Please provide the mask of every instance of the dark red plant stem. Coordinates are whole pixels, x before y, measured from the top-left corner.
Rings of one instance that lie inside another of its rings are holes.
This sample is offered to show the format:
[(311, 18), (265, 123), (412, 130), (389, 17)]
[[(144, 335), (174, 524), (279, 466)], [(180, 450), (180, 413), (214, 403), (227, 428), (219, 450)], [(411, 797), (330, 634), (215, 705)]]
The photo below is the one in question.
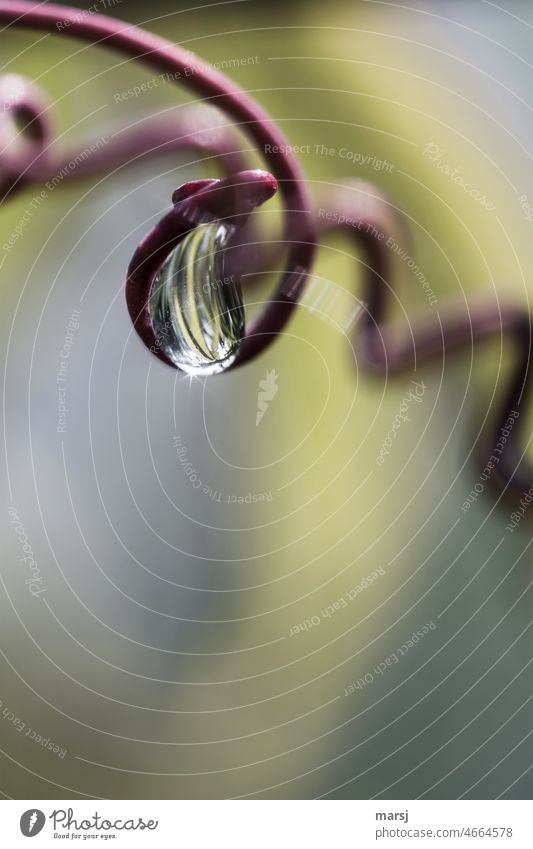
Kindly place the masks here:
[[(145, 158), (181, 151), (192, 151), (199, 154), (202, 159), (214, 158), (227, 175), (246, 169), (247, 159), (239, 150), (242, 145), (235, 133), (221, 132), (215, 121), (213, 127), (198, 128), (197, 108), (185, 107), (178, 115), (159, 118), (147, 115), (137, 119), (134, 124), (122, 128), (108, 129), (103, 136), (95, 137), (79, 143), (75, 149), (63, 151), (57, 142), (50, 142), (20, 173), (6, 192), (11, 195), (30, 184), (53, 182), (55, 178), (62, 183), (106, 173), (134, 164)], [(3, 155), (0, 151), (0, 164)]]
[[(423, 318), (406, 326), (389, 322), (388, 309), (392, 302), (393, 256), (386, 243), (389, 235), (405, 244), (409, 238), (402, 219), (386, 196), (371, 184), (354, 181), (325, 195), (319, 206), (328, 214), (312, 216), (307, 190), (297, 162), (284, 146), (286, 141), (267, 114), (221, 74), (203, 65), (194, 55), (158, 37), (100, 15), (82, 15), (77, 10), (48, 4), (39, 6), (17, 0), (0, 1), (0, 23), (66, 34), (116, 50), (170, 75), (228, 115), (250, 137), (278, 179), (285, 204), (283, 247), (289, 249), (286, 270), (269, 305), (248, 329), (236, 365), (245, 362), (268, 346), (283, 328), (299, 298), (314, 256), (317, 229), (322, 233), (342, 227), (365, 252), (364, 297), (366, 309), (358, 328), (358, 362), (369, 372), (382, 375), (412, 370), (422, 363), (456, 352), (484, 340), (508, 337), (516, 352), (516, 366), (484, 447), (484, 462), (496, 445), (509, 416), (519, 412), (506, 447), (490, 479), (519, 498), (533, 485), (533, 471), (519, 449), (525, 440), (525, 406), (531, 395), (531, 318), (523, 308), (500, 303), (451, 306), (439, 311), (432, 307)], [(121, 130), (109, 143), (68, 176), (81, 177), (112, 169), (151, 154), (189, 147), (218, 157), (229, 173), (243, 170), (243, 161), (225, 127), (215, 139), (196, 125), (194, 107), (172, 124), (151, 118), (135, 128)], [(47, 182), (77, 154), (61, 154), (53, 144), (48, 113), (50, 107), (41, 91), (27, 83), (17, 97), (8, 100), (0, 79), (0, 119), (10, 112), (28, 125), (29, 131), (20, 144), (7, 145), (0, 155), (0, 191), (8, 194), (33, 181)], [(240, 254), (246, 271), (253, 272), (258, 259), (279, 256), (279, 247), (246, 251), (246, 245)], [(147, 261), (144, 255), (133, 259), (134, 274), (138, 276), (139, 303), (129, 307), (135, 315), (147, 306), (142, 295), (145, 279), (142, 267)], [(178, 212), (170, 214), (154, 232), (155, 258), (165, 250), (160, 228), (170, 227), (169, 244), (176, 238), (174, 218)], [(245, 175), (241, 190), (248, 191)], [(185, 216), (182, 227), (192, 226)], [(147, 345), (152, 332), (147, 324)], [(151, 245), (140, 247), (141, 253)]]

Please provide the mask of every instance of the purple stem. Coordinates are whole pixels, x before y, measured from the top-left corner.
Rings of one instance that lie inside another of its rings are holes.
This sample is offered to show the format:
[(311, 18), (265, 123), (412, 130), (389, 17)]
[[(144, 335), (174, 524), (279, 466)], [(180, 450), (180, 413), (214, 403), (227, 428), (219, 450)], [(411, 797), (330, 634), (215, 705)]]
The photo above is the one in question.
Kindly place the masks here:
[[(425, 316), (407, 324), (387, 321), (387, 306), (392, 303), (392, 286), (395, 276), (392, 269), (394, 255), (387, 243), (389, 237), (408, 248), (409, 238), (404, 222), (395, 209), (391, 200), (373, 184), (355, 180), (322, 196), (318, 208), (333, 211), (333, 217), (316, 219), (320, 234), (339, 229), (339, 219), (348, 222), (340, 226), (366, 252), (366, 269), (363, 276), (363, 297), (366, 307), (357, 329), (359, 337), (358, 361), (367, 372), (382, 375), (411, 372), (422, 364), (471, 347), (475, 341), (484, 341), (508, 336), (515, 350), (515, 363), (506, 393), (478, 452), (483, 468), (489, 457), (496, 457), (490, 480), (502, 491), (507, 491), (515, 498), (524, 497), (533, 483), (533, 469), (522, 447), (527, 437), (527, 405), (531, 398), (532, 386), (531, 352), (532, 338), (531, 316), (520, 306), (498, 302), (448, 305), (440, 313), (433, 307)], [(494, 452), (502, 436), (502, 429), (511, 431), (501, 455)]]
[(201, 63), (195, 55), (168, 41), (131, 25), (100, 15), (81, 15), (78, 10), (54, 4), (36, 5), (18, 0), (3, 0), (0, 4), (0, 24), (47, 31), (82, 39), (96, 45), (115, 49), (122, 54), (151, 66), (161, 73), (173, 75), (177, 80), (202, 98), (207, 98), (240, 125), (261, 152), (278, 181), (285, 206), (285, 232), (291, 236), (285, 271), (269, 304), (248, 328), (240, 350), (239, 362), (244, 362), (262, 351), (271, 341), (270, 334), (282, 331), (295, 306), (314, 258), (316, 245), (315, 229), (308, 190), (297, 160), (287, 150), (287, 141), (268, 114), (221, 73)]

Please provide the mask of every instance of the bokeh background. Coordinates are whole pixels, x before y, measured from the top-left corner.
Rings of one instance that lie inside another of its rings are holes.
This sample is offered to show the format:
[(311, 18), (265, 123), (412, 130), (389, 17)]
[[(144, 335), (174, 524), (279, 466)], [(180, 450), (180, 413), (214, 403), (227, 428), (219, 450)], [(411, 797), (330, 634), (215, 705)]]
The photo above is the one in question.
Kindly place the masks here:
[[(217, 172), (214, 162), (170, 154), (49, 192), (11, 252), (2, 251), (1, 351), (3, 366), (3, 416), (0, 620), (0, 789), (5, 798), (528, 798), (533, 790), (531, 766), (531, 526), (527, 516), (512, 534), (505, 530), (512, 508), (485, 491), (465, 515), (460, 508), (481, 474), (470, 454), (509, 380), (510, 353), (498, 340), (394, 380), (368, 377), (358, 371), (348, 339), (319, 315), (302, 308), (281, 338), (253, 363), (221, 377), (190, 381), (155, 361), (132, 333), (122, 293), (129, 258), (149, 226), (168, 209), (173, 188), (189, 179)], [(372, 181), (393, 197), (410, 222), (414, 256), (442, 306), (451, 300), (514, 298), (526, 305), (532, 293), (533, 238), (519, 197), (532, 198), (533, 8), (524, 3), (452, 2), (230, 2), (205, 5), (124, 0), (108, 11), (164, 35), (215, 64), (254, 56), (228, 73), (275, 117), (291, 144), (312, 146), (300, 160), (314, 192), (353, 177)], [(150, 112), (169, 115), (188, 99), (182, 88), (166, 85), (117, 104), (113, 95), (153, 78), (151, 70), (69, 38), (0, 31), (1, 72), (16, 71), (38, 81), (56, 101), (57, 132), (78, 146)], [(336, 236), (322, 246), (316, 273), (355, 294), (360, 294), (361, 259), (347, 240)], [(58, 433), (57, 373), (72, 311), (79, 310), (68, 366), (66, 432)], [(413, 379), (425, 385), (422, 402), (411, 405), (385, 464), (375, 460)], [(418, 282), (400, 261), (397, 313), (431, 309)], [(9, 508), (15, 508), (39, 568), (44, 592), (33, 598)], [(495, 206), (488, 211), (423, 155), (429, 143)], [(12, 232), (40, 186), (1, 206), (3, 234)], [(273, 368), (279, 388), (260, 424), (256, 425), (259, 384)], [(326, 610), (375, 571), (377, 575), (347, 606)], [(246, 295), (253, 302), (267, 296), (274, 279), (267, 278)], [(434, 625), (401, 656), (398, 648), (430, 621)], [(388, 161), (389, 169), (360, 164), (365, 156)], [(335, 155), (317, 154), (315, 144), (335, 149)], [(293, 633), (305, 619), (319, 624)], [(354, 151), (354, 162), (337, 152)]]

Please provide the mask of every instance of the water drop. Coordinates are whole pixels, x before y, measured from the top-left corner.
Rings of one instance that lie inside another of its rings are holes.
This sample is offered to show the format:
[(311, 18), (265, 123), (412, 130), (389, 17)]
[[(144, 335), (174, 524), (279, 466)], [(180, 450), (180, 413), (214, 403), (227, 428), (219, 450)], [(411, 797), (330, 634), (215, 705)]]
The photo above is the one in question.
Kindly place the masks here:
[(150, 304), (151, 319), (157, 344), (168, 358), (180, 369), (190, 374), (215, 375), (228, 368), (235, 361), (244, 333), (244, 310), (240, 285), (233, 275), (225, 275), (224, 266), (225, 249), (233, 229), (219, 222), (198, 226), (182, 239), (166, 260), (154, 281)]

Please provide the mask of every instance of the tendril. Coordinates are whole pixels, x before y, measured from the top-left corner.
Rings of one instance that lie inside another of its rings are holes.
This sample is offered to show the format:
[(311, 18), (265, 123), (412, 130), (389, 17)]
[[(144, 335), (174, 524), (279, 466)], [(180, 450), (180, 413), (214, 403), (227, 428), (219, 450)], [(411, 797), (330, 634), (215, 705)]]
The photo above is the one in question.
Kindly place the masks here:
[[(176, 366), (170, 351), (158, 343), (151, 306), (163, 268), (176, 268), (187, 286), (189, 258), (196, 250), (204, 269), (210, 267), (202, 245), (218, 245), (221, 239), (217, 221), (233, 222), (225, 235), (241, 265), (240, 276), (256, 271), (278, 248), (242, 250), (250, 233), (249, 212), (279, 188), (284, 204), (282, 242), (286, 268), (268, 305), (243, 332), (242, 344), (227, 359), (231, 366), (243, 364), (263, 351), (283, 329), (300, 299), (314, 260), (317, 239), (334, 230), (343, 230), (364, 253), (363, 298), (365, 309), (357, 327), (356, 351), (359, 365), (372, 374), (385, 376), (414, 370), (423, 364), (492, 339), (507, 339), (515, 354), (512, 374), (481, 448), (484, 463), (511, 419), (512, 431), (489, 479), (507, 494), (520, 498), (533, 485), (533, 470), (526, 456), (526, 407), (531, 395), (531, 316), (521, 305), (498, 303), (453, 304), (438, 311), (433, 308), (406, 325), (390, 317), (395, 281), (392, 253), (386, 245), (389, 238), (409, 240), (406, 222), (389, 198), (370, 182), (350, 181), (325, 193), (313, 208), (307, 184), (286, 140), (269, 115), (225, 76), (200, 62), (194, 54), (139, 28), (101, 15), (81, 16), (76, 9), (21, 0), (0, 0), (0, 24), (63, 34), (112, 50), (154, 68), (199, 97), (203, 103), (184, 106), (163, 118), (147, 115), (128, 126), (110, 131), (106, 144), (70, 171), (67, 164), (80, 158), (78, 150), (64, 150), (54, 136), (53, 103), (37, 85), (11, 73), (0, 78), (0, 195), (2, 202), (33, 183), (45, 183), (59, 173), (69, 180), (109, 172), (156, 154), (189, 150), (216, 161), (225, 176), (222, 180), (193, 181), (174, 193), (174, 208), (149, 234), (136, 253), (128, 270), (127, 293), (130, 315), (144, 343), (163, 361)], [(242, 148), (242, 135), (248, 137), (273, 173), (248, 171), (249, 160)], [(198, 225), (209, 228), (192, 243), (185, 241)], [(201, 300), (200, 309), (222, 302), (219, 297)], [(239, 310), (238, 291), (232, 282), (231, 297)], [(328, 217), (319, 217), (317, 207), (335, 211)], [(156, 297), (160, 312), (170, 301)], [(169, 272), (161, 285), (174, 285)], [(194, 337), (197, 348), (206, 342)], [(234, 237), (242, 223), (240, 240)], [(190, 325), (182, 331), (193, 336)]]

